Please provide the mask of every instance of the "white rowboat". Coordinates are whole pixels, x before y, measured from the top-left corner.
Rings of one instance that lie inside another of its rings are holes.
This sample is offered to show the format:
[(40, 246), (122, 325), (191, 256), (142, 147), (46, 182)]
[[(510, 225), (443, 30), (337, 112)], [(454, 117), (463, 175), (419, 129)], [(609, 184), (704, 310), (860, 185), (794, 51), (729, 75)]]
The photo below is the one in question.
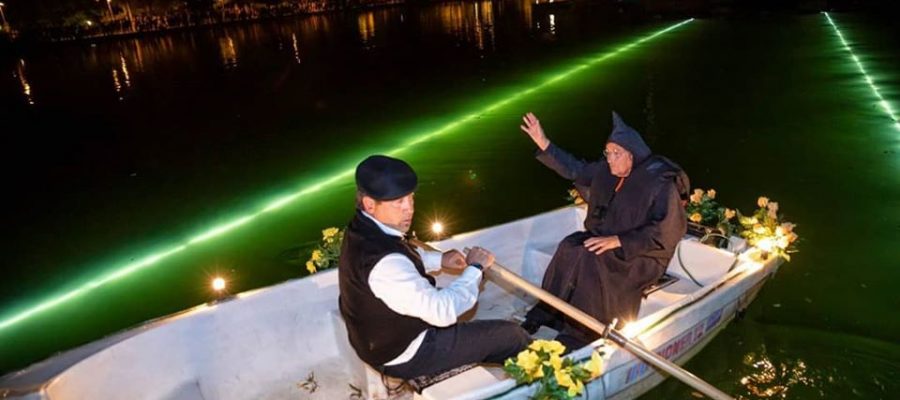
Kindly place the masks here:
[[(227, 301), (198, 306), (180, 313), (152, 321), (61, 354), (0, 378), (0, 398), (39, 399), (314, 399), (383, 398), (388, 396), (379, 375), (359, 361), (349, 346), (337, 306), (337, 270), (333, 270), (240, 294)], [(764, 261), (756, 248), (746, 248), (742, 240), (732, 237), (729, 251), (701, 244), (696, 238), (686, 237), (679, 245), (680, 258), (674, 257), (666, 273), (679, 279), (649, 294), (643, 301), (638, 321), (631, 321), (622, 333), (679, 365), (690, 359), (754, 299), (766, 280), (775, 273), (783, 260), (774, 256)], [(572, 206), (473, 232), (457, 235), (432, 245), (442, 249), (482, 246), (494, 252), (499, 263), (538, 286), (559, 240), (582, 227), (584, 209)], [(590, 399), (632, 399), (661, 382), (665, 377), (630, 353), (602, 339), (569, 355), (577, 359), (588, 359), (593, 346), (604, 352), (605, 372), (585, 387)], [(436, 399), (527, 398), (536, 387), (516, 384), (497, 366), (480, 366), (423, 389), (422, 393), (402, 393), (393, 397)], [(516, 320), (536, 301), (517, 289), (487, 281), (476, 308), (465, 317), (479, 319), (498, 318)], [(455, 277), (438, 275), (438, 286), (444, 286)], [(537, 336), (553, 336), (546, 327)]]

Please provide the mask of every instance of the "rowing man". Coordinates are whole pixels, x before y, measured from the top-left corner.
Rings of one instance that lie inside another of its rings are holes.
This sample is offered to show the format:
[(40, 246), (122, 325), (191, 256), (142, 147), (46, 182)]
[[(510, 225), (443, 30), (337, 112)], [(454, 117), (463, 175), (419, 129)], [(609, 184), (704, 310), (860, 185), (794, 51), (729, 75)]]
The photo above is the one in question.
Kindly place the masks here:
[[(528, 334), (515, 323), (501, 320), (477, 320), (460, 323), (457, 318), (475, 305), (484, 271), (492, 266), (495, 257), (487, 250), (475, 246), (466, 256), (454, 249), (443, 253), (426, 251), (409, 244), (404, 237), (410, 229), (414, 213), (414, 192), (417, 186), (417, 175), (405, 161), (375, 154), (362, 162), (356, 168), (357, 210), (345, 233), (339, 264), (340, 310), (347, 325), (350, 343), (362, 360), (387, 375), (405, 379), (436, 374), (470, 363), (500, 363), (524, 349), (530, 341)], [(461, 273), (448, 287), (437, 289), (433, 275), (442, 267)]]

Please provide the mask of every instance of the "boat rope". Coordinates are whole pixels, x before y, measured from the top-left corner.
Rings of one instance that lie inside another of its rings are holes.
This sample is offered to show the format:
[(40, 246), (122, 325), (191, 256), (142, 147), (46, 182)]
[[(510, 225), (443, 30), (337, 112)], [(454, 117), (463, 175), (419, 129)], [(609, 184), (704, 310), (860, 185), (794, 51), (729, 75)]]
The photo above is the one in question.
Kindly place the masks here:
[(683, 261), (681, 249), (682, 249), (682, 246), (678, 245), (676, 251), (677, 258), (679, 265), (689, 278), (694, 283), (700, 287), (705, 286), (697, 280), (689, 270)]

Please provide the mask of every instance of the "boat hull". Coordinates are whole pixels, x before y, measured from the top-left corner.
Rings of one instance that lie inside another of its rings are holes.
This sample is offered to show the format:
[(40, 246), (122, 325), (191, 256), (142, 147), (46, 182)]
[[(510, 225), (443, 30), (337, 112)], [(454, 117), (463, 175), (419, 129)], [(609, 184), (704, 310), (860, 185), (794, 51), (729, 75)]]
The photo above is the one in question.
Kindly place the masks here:
[[(332, 270), (237, 295), (227, 301), (207, 304), (150, 322), (47, 359), (28, 368), (0, 378), (0, 398), (39, 399), (243, 399), (346, 398), (361, 394), (379, 398), (380, 375), (372, 375), (351, 351), (337, 306), (337, 271)], [(686, 239), (680, 245), (700, 285), (683, 278), (684, 265), (671, 263), (667, 271), (684, 279), (650, 295), (642, 304), (641, 318), (629, 327), (637, 341), (678, 363), (684, 363), (712, 339), (734, 316), (751, 302), (767, 278), (777, 269), (781, 259), (755, 260), (751, 250), (739, 256)], [(434, 244), (441, 248), (463, 248), (478, 245), (491, 249), (507, 268), (538, 285), (559, 240), (573, 231), (581, 229), (585, 211), (576, 207), (567, 207), (509, 223), (459, 235)], [(586, 386), (592, 398), (634, 398), (662, 381), (662, 376), (629, 353), (610, 344), (603, 345), (606, 373)], [(536, 302), (515, 288), (487, 282), (476, 307), (466, 315), (478, 319), (514, 319)], [(472, 390), (459, 392), (452, 398), (523, 398), (534, 392), (534, 387), (518, 386), (500, 371), (493, 379)], [(576, 359), (588, 359), (592, 348), (585, 348), (572, 353)], [(438, 276), (439, 287), (448, 284), (454, 276)], [(429, 388), (420, 395), (428, 399)]]

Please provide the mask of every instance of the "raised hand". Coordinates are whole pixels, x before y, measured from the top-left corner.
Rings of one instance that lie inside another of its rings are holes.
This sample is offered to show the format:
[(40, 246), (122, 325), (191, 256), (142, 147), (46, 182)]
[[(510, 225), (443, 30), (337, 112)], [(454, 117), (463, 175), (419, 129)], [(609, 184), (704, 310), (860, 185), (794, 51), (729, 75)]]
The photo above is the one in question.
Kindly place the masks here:
[(546, 136), (541, 126), (539, 121), (533, 113), (529, 112), (523, 118), (524, 124), (519, 127), (526, 133), (539, 148), (543, 151), (549, 146), (550, 142)]

